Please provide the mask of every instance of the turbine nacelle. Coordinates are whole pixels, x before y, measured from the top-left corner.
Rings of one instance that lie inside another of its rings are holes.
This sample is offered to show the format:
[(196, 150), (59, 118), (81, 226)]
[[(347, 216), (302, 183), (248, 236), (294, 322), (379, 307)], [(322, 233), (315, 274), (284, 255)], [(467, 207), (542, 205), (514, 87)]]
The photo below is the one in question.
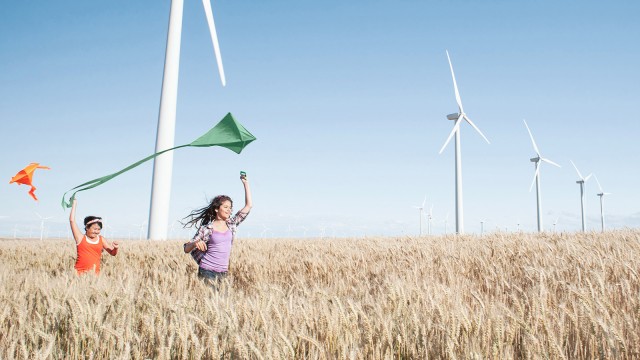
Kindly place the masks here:
[(453, 114), (449, 114), (446, 116), (448, 120), (457, 120), (460, 116), (460, 114), (458, 113), (451, 113)]
[(536, 163), (540, 161), (541, 159), (540, 157), (536, 157), (534, 158), (530, 158), (530, 161)]

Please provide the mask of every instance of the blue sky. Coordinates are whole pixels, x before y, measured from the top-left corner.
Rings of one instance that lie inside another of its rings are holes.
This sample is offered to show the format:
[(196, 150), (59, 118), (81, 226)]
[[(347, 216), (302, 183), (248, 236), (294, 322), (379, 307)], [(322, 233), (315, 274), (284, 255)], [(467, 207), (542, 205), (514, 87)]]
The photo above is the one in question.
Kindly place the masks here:
[[(444, 116), (457, 110), (445, 49), (449, 49), (465, 110), (492, 143), (488, 145), (468, 125), (461, 128), (466, 232), (479, 232), (482, 219), (486, 230), (535, 231), (535, 192), (530, 192), (534, 153), (522, 119), (526, 119), (543, 154), (563, 167), (542, 166), (544, 224), (549, 230), (557, 219), (557, 230), (576, 231), (580, 226), (579, 188), (569, 158), (585, 173), (595, 172), (609, 196), (604, 204), (609, 228), (640, 227), (640, 195), (634, 186), (640, 173), (636, 163), (640, 125), (632, 110), (640, 98), (639, 4), (634, 1), (599, 2), (593, 1), (324, 1), (212, 2), (228, 86), (221, 87), (201, 1), (185, 0), (176, 133), (176, 145), (190, 142), (230, 112), (259, 139), (237, 155), (223, 148), (183, 149), (175, 152), (170, 221), (174, 222), (219, 193), (229, 194), (240, 208), (243, 190), (237, 173), (244, 169), (250, 176), (256, 206), (239, 233), (245, 236), (298, 236), (413, 235), (418, 233), (418, 212), (415, 208), (427, 195), (427, 207), (433, 206), (433, 233), (443, 233), (445, 217), (451, 233), (454, 221), (453, 143), (438, 155), (453, 123)], [(48, 236), (64, 236), (69, 215), (60, 208), (62, 193), (78, 184), (116, 171), (154, 152), (170, 1), (8, 2), (0, 16), (0, 170), (6, 180), (0, 191), (0, 236), (39, 236), (38, 215), (53, 217), (45, 225)], [(102, 186), (79, 194), (78, 220), (88, 214), (103, 215), (114, 236), (137, 238), (139, 225), (148, 219), (152, 165), (151, 161)], [(53, 168), (35, 174), (39, 203), (28, 197), (26, 187), (7, 184), (10, 177), (32, 161)], [(587, 228), (599, 230), (597, 184), (587, 182)], [(173, 226), (174, 237), (190, 233)]]

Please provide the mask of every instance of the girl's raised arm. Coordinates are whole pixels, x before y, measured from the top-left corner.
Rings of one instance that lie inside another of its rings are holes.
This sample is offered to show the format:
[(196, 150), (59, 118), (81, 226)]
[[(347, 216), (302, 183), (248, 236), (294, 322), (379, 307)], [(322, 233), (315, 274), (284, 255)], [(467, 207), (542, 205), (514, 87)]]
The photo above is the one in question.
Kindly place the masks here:
[(239, 211), (246, 214), (248, 214), (252, 207), (252, 201), (250, 188), (248, 180), (246, 176), (247, 175), (242, 175), (240, 178), (244, 186), (245, 194), (245, 206)]
[(74, 239), (75, 239), (76, 245), (80, 243), (83, 237), (83, 235), (81, 231), (77, 225), (76, 226), (75, 218), (76, 206), (77, 200), (74, 198), (72, 202), (72, 209), (71, 207), (69, 222), (70, 220), (70, 225)]

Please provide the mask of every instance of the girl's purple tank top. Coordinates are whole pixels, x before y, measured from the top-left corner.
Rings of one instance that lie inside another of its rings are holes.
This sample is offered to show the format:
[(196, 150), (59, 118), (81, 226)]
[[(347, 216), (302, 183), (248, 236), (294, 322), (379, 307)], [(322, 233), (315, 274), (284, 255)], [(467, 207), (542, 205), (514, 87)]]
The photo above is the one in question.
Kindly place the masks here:
[(224, 272), (228, 271), (229, 261), (233, 235), (230, 229), (225, 232), (220, 232), (213, 230), (207, 242), (207, 250), (200, 263), (200, 267), (206, 270), (220, 272)]

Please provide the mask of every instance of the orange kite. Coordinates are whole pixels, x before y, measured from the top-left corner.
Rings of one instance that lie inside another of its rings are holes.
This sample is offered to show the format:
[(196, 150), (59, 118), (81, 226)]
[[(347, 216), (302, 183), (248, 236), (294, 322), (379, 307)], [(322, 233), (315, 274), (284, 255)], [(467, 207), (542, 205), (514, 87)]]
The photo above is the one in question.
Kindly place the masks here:
[(38, 200), (35, 194), (36, 187), (32, 185), (33, 174), (36, 169), (51, 169), (45, 166), (40, 166), (39, 163), (31, 163), (19, 172), (11, 179), (9, 183), (18, 183), (19, 185), (23, 184), (31, 186), (29, 194), (34, 200)]

